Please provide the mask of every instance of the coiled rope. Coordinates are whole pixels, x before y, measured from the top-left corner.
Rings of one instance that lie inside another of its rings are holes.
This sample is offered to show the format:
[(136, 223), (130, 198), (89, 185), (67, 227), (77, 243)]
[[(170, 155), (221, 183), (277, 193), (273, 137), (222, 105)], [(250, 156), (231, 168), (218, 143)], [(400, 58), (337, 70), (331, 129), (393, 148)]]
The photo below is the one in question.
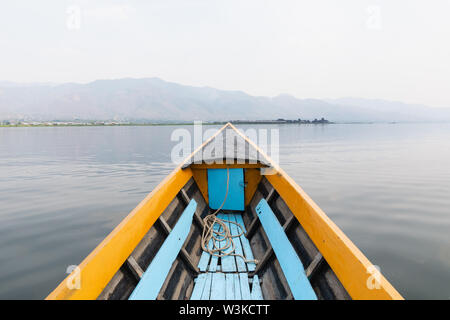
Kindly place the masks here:
[[(241, 254), (235, 253), (236, 247), (233, 238), (239, 237), (245, 233), (243, 228), (239, 223), (218, 218), (217, 215), (224, 205), (228, 196), (229, 188), (229, 168), (227, 168), (227, 181), (225, 197), (219, 208), (213, 213), (206, 216), (203, 220), (204, 226), (202, 234), (201, 245), (203, 251), (208, 252), (210, 255), (218, 257), (233, 256), (239, 257), (243, 259), (245, 263), (258, 263), (258, 260), (247, 260), (246, 257)], [(228, 222), (234, 224), (242, 231), (236, 235), (232, 235), (228, 226)], [(219, 244), (224, 242), (224, 246), (219, 246)], [(212, 244), (212, 248), (210, 248), (210, 243)], [(217, 223), (218, 227), (214, 227)]]

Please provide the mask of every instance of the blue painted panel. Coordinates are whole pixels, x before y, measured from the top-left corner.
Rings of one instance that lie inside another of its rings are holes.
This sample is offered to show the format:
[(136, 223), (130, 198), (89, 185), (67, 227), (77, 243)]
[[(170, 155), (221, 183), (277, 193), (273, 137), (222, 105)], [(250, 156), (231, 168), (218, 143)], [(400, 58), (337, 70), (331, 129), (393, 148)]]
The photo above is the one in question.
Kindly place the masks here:
[[(247, 270), (245, 263), (245, 262), (241, 257), (237, 256), (235, 258), (238, 271), (239, 272), (246, 272)], [(236, 247), (235, 249), (235, 253), (237, 254), (244, 255), (242, 247), (240, 237), (235, 237), (237, 238), (233, 238), (234, 243)], [(230, 230), (232, 235), (234, 236), (239, 234), (244, 230), (241, 230), (238, 226), (233, 223), (230, 223)], [(235, 214), (228, 214), (229, 220), (233, 222), (236, 222)]]
[[(200, 259), (198, 265), (198, 267), (201, 272), (205, 272), (207, 268), (208, 264), (210, 260), (211, 255), (208, 252), (204, 251), (203, 251)], [(212, 240), (210, 240), (210, 244), (212, 244)]]
[(271, 244), (275, 254), (279, 262), (295, 300), (318, 300), (305, 273), (304, 268), (297, 254), (288, 239), (282, 227), (265, 199), (262, 199), (256, 207), (256, 211), (266, 234)]
[(228, 300), (235, 300), (235, 296), (234, 291), (235, 293), (234, 278), (234, 274), (228, 273), (224, 276), (226, 277), (226, 282), (225, 299)]
[(205, 284), (202, 295), (201, 300), (209, 300), (210, 298), (211, 289), (212, 277), (213, 273), (208, 273), (205, 275), (207, 275), (206, 279)]
[[(243, 250), (245, 254), (244, 254), (247, 260), (254, 260), (254, 258), (249, 241), (248, 240), (245, 236), (244, 234), (240, 236), (240, 238)], [(234, 214), (237, 223), (239, 223), (242, 227), (244, 232), (246, 232), (245, 226), (241, 215), (239, 214)], [(246, 264), (249, 271), (253, 271), (257, 268), (254, 262), (250, 262)]]
[[(222, 272), (235, 272), (236, 270), (236, 263), (235, 258), (232, 254), (227, 256), (221, 257), (221, 262)], [(227, 221), (229, 221), (230, 215), (221, 213), (217, 215), (218, 218)], [(223, 251), (220, 252), (222, 253), (231, 253), (233, 248), (231, 247)], [(225, 241), (221, 241), (220, 244), (221, 247), (225, 247), (227, 242), (226, 239)], [(227, 224), (228, 228), (230, 228), (230, 224), (228, 222)], [(235, 241), (240, 241), (237, 239), (232, 239)]]
[[(228, 210), (238, 210), (242, 211), (245, 209), (244, 200), (244, 176), (242, 168), (237, 168), (233, 169), (229, 169), (229, 189), (226, 201), (222, 208)], [(208, 169), (208, 187), (209, 205), (211, 209), (218, 209), (223, 202), (226, 194), (227, 180), (227, 169)]]
[(253, 278), (252, 285), (251, 296), (252, 300), (263, 300), (262, 291), (260, 286), (259, 279), (257, 275), (256, 274)]
[(191, 227), (194, 213), (197, 207), (196, 201), (192, 199), (177, 222), (175, 226), (167, 237), (149, 266), (143, 275), (140, 281), (129, 298), (131, 300), (155, 300), (169, 272), (171, 267), (184, 243), (187, 237)]
[(239, 273), (239, 278), (240, 286), (241, 290), (242, 300), (251, 300), (250, 288), (249, 287), (248, 274), (246, 273)]
[(225, 292), (226, 288), (225, 275), (224, 273), (214, 273), (213, 275), (212, 282), (210, 300), (225, 300)]
[(193, 291), (191, 295), (190, 300), (200, 300), (205, 286), (206, 279), (206, 275), (205, 273), (201, 273), (195, 280), (195, 283)]
[[(211, 258), (210, 264), (209, 267), (209, 271), (214, 272), (217, 270), (218, 261), (218, 257), (214, 255)], [(213, 229), (213, 230), (218, 231), (220, 227), (219, 224), (214, 224)], [(212, 244), (208, 247), (211, 249), (215, 248), (214, 247), (214, 240), (213, 240), (209, 242)], [(216, 243), (216, 247), (220, 244)]]
[(240, 300), (242, 299), (241, 292), (239, 276), (238, 274), (234, 273), (233, 275), (232, 273), (234, 284), (234, 290), (235, 300)]

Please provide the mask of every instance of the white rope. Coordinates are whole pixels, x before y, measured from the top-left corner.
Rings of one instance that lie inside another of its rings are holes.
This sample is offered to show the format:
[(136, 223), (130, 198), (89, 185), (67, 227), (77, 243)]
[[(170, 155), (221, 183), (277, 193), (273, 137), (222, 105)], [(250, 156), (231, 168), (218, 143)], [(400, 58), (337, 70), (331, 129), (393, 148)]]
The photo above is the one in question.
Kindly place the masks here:
[[(244, 228), (239, 223), (218, 218), (217, 215), (224, 205), (228, 196), (229, 188), (229, 168), (227, 168), (227, 181), (225, 197), (221, 205), (214, 213), (206, 216), (203, 220), (204, 226), (202, 234), (201, 245), (203, 251), (208, 252), (210, 255), (218, 257), (232, 256), (241, 257), (245, 263), (257, 263), (257, 260), (247, 260), (244, 255), (235, 253), (236, 247), (233, 238), (239, 237), (244, 234)], [(232, 235), (228, 226), (228, 222), (234, 224), (242, 231), (236, 235)], [(217, 245), (223, 242), (226, 243), (222, 246)], [(212, 248), (208, 247), (210, 242), (212, 243)], [(227, 253), (223, 251), (230, 249)], [(218, 227), (214, 228), (217, 223)]]

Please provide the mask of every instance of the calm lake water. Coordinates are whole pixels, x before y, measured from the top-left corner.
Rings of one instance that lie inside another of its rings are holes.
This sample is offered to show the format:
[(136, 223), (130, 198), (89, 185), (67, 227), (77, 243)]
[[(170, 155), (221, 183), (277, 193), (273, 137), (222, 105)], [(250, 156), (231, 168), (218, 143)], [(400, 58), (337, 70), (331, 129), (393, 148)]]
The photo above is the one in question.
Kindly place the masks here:
[[(257, 128), (278, 128), (280, 140), (280, 164), (291, 176), (334, 221), (374, 264), (380, 266), (382, 272), (406, 299), (450, 299), (450, 124), (334, 124), (330, 125), (305, 125), (257, 126)], [(88, 127), (0, 128), (0, 299), (41, 299), (46, 297), (66, 275), (66, 268), (79, 262), (176, 166), (170, 162), (170, 151), (176, 143), (170, 140), (171, 131), (180, 127), (161, 126), (157, 127)]]

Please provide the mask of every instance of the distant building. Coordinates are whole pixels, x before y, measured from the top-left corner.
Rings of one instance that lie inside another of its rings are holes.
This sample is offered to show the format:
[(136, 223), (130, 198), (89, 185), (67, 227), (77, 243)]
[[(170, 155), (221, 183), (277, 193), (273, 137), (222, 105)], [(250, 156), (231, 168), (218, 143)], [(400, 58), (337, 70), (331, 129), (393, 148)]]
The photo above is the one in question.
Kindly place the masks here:
[(290, 124), (294, 123), (301, 124), (324, 124), (333, 123), (329, 121), (322, 117), (319, 121), (317, 118), (312, 121), (310, 120), (302, 120), (301, 118), (295, 119), (290, 120), (290, 119), (279, 118), (275, 120), (233, 120), (229, 121), (232, 123), (239, 124)]

